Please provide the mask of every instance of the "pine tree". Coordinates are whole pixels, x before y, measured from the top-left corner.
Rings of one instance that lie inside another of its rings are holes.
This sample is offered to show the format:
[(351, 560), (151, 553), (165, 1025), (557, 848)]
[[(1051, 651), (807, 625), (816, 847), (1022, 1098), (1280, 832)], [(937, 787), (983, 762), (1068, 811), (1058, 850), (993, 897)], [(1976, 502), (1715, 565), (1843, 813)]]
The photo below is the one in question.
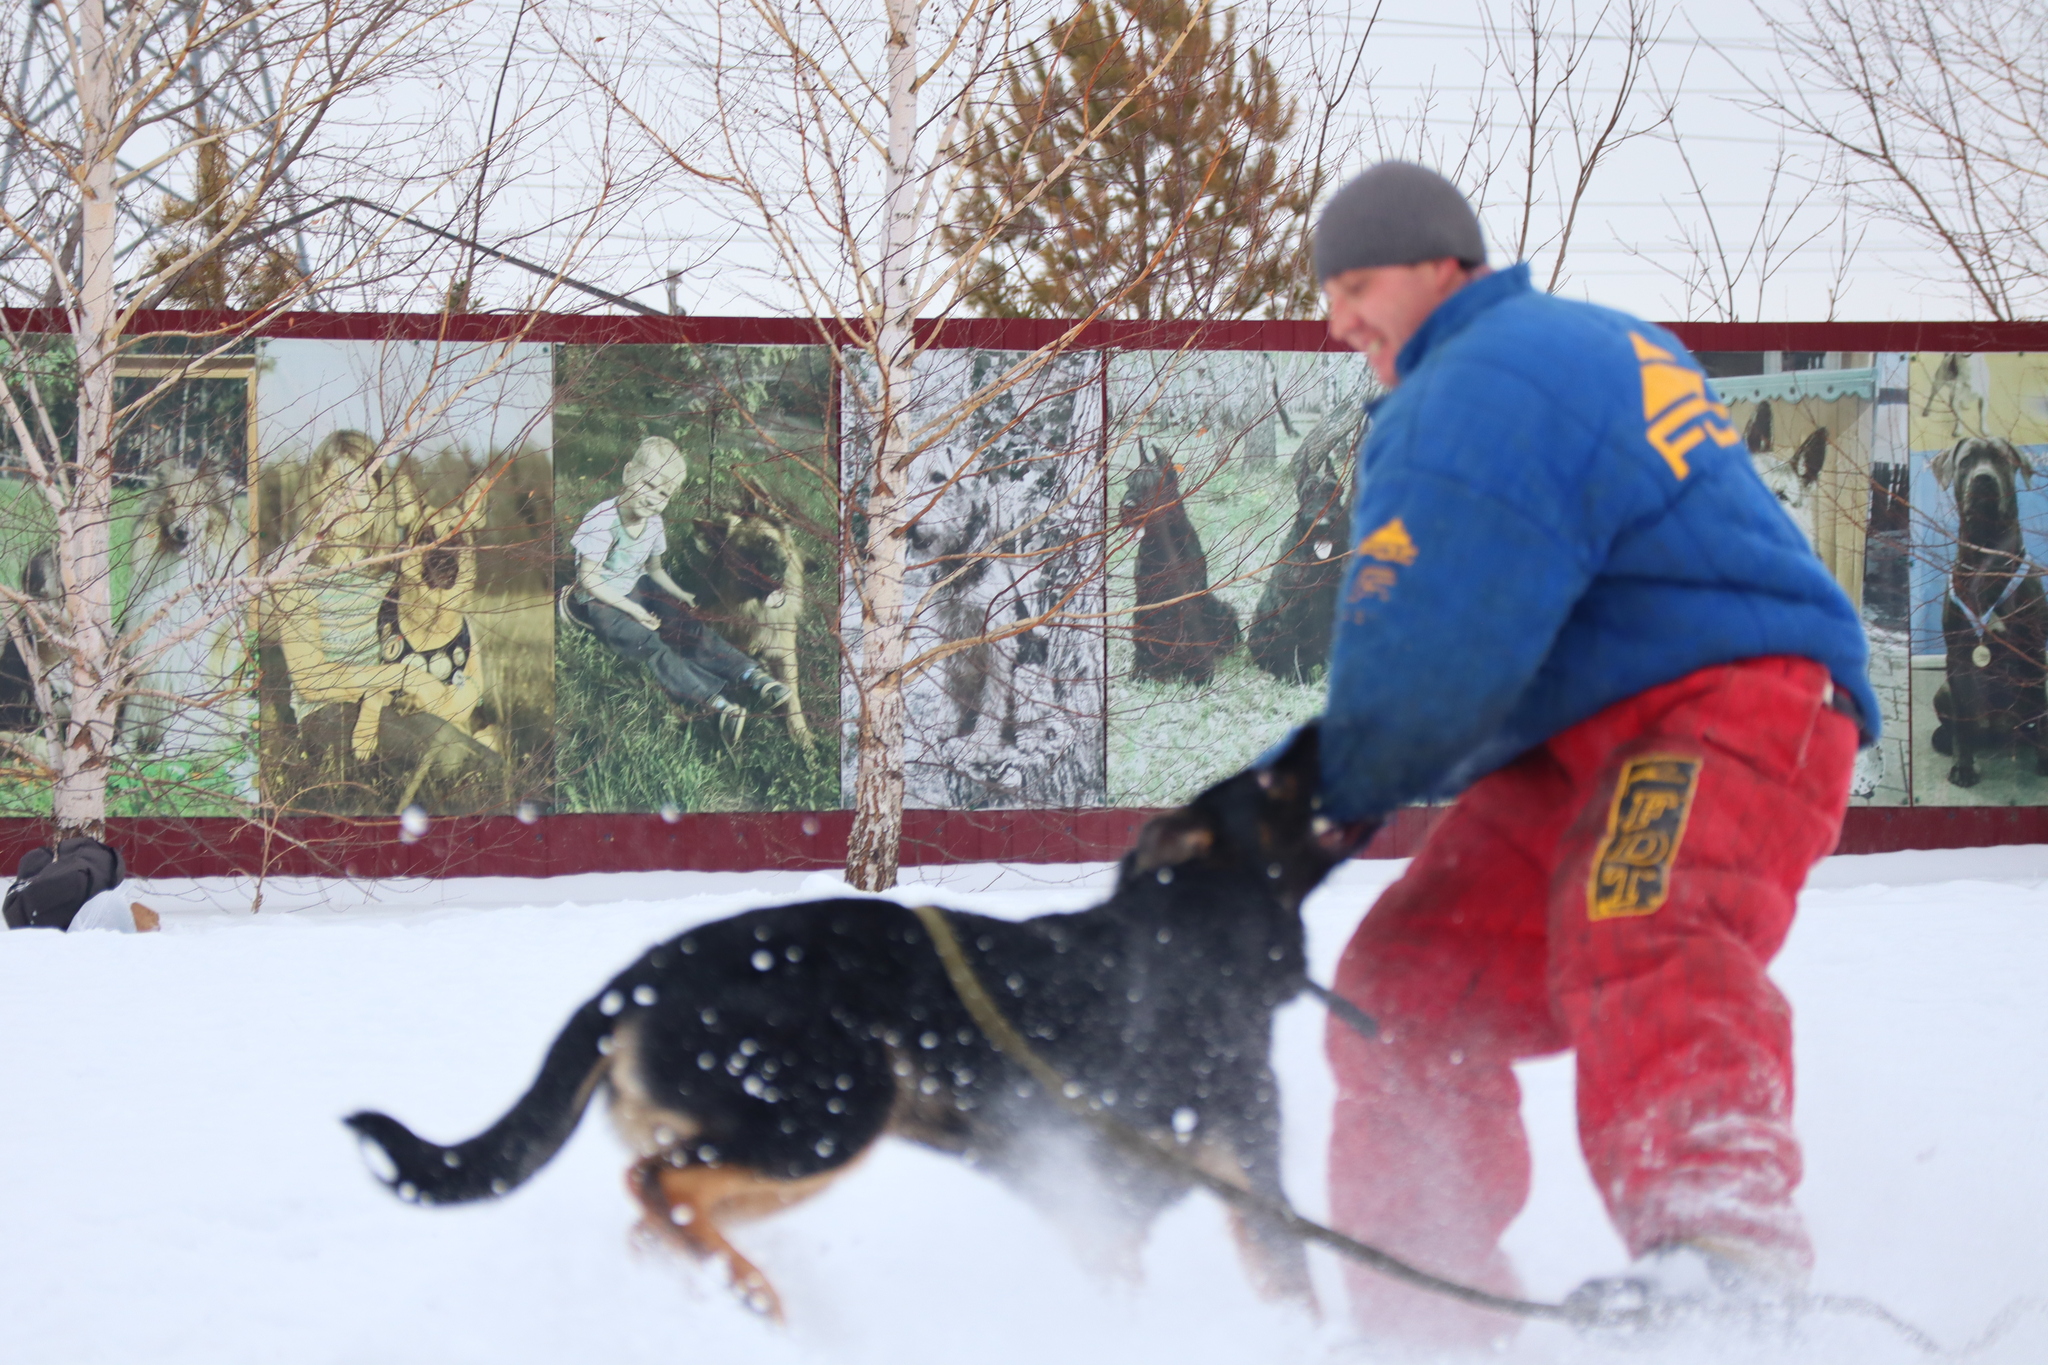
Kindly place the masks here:
[[(1151, 320), (1305, 316), (1316, 300), (1305, 249), (1308, 215), (1320, 184), (1289, 153), (1297, 112), (1272, 61), (1253, 43), (1239, 44), (1234, 15), (1224, 17), (1219, 34), (1206, 9), (1175, 0), (1086, 0), (1072, 17), (1052, 24), (1008, 82), (1005, 101), (984, 116), (967, 141), (962, 212), (946, 229), (948, 245), (959, 252), (993, 229), (994, 239), (967, 282), (967, 306), (988, 316), (1111, 316)], [(1096, 137), (1090, 135), (1127, 97), (1130, 101)]]
[(261, 308), (303, 288), (304, 278), (291, 252), (262, 241), (229, 246), (227, 250), (209, 249), (237, 220), (248, 216), (248, 203), (234, 201), (228, 153), (217, 140), (207, 140), (208, 126), (202, 122), (194, 130), (197, 164), (192, 196), (189, 200), (167, 194), (159, 210), (159, 221), (174, 232), (173, 242), (153, 253), (149, 268), (174, 281), (162, 296), (164, 304), (204, 309)]

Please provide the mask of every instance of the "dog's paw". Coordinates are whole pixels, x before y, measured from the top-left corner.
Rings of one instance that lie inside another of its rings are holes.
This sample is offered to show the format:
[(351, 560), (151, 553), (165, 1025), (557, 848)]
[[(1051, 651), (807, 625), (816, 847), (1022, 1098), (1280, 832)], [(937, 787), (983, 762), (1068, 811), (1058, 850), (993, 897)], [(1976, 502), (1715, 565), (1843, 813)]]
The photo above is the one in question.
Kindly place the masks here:
[(1949, 780), (1952, 785), (1966, 788), (1975, 786), (1979, 780), (1979, 775), (1973, 766), (1965, 766), (1960, 764), (1950, 769)]
[(1936, 753), (1945, 756), (1951, 756), (1953, 751), (1953, 744), (1948, 724), (1939, 724), (1935, 729), (1930, 737), (1930, 745)]

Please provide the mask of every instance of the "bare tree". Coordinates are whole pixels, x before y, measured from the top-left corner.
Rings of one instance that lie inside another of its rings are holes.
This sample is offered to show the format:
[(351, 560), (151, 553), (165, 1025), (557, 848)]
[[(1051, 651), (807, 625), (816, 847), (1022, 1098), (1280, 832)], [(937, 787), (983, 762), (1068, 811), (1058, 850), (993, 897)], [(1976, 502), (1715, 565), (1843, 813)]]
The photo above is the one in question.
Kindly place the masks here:
[(1755, 82), (1755, 107), (1794, 134), (1818, 138), (1834, 153), (1826, 182), (1858, 211), (1898, 224), (1942, 254), (1972, 304), (1998, 321), (2038, 315), (2048, 296), (2048, 12), (2029, 0), (1967, 0), (1939, 6), (1919, 0), (1806, 0), (1791, 19), (1764, 13), (1785, 66), (1782, 82)]
[(1798, 174), (1781, 140), (1763, 178), (1764, 198), (1752, 216), (1734, 217), (1720, 206), (1720, 198), (1701, 174), (1674, 119), (1668, 141), (1687, 175), (1688, 193), (1684, 200), (1667, 203), (1674, 229), (1669, 251), (1654, 251), (1629, 243), (1627, 253), (1648, 263), (1678, 286), (1672, 315), (1688, 320), (1738, 321), (1762, 319), (1769, 286), (1795, 260), (1806, 259), (1816, 246), (1833, 237), (1825, 248), (1832, 268), (1826, 320), (1832, 321), (1848, 286), (1849, 270), (1867, 229), (1853, 225), (1838, 200), (1829, 210), (1818, 179)]
[(1426, 87), (1406, 114), (1386, 115), (1366, 90), (1372, 132), (1379, 155), (1407, 157), (1431, 164), (1466, 190), (1481, 213), (1504, 231), (1493, 245), (1515, 261), (1549, 257), (1536, 280), (1553, 293), (1569, 280), (1569, 251), (1582, 235), (1591, 192), (1627, 144), (1659, 134), (1670, 125), (1682, 79), (1665, 88), (1654, 77), (1652, 60), (1670, 22), (1654, 0), (1606, 0), (1588, 13), (1576, 0), (1508, 0), (1503, 9), (1489, 3), (1483, 14), (1479, 88), (1461, 108), (1451, 109), (1437, 89)]

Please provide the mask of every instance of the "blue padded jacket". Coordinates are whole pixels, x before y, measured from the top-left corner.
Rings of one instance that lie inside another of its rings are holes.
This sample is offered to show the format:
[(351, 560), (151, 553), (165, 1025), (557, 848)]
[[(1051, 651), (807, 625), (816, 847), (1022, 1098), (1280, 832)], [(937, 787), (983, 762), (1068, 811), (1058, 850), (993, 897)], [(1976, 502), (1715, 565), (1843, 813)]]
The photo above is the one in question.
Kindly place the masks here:
[(1477, 279), (1440, 304), (1398, 355), (1399, 387), (1377, 403), (1361, 449), (1353, 550), (1339, 597), (1321, 749), (1325, 800), (1339, 819), (1373, 818), (1410, 799), (1451, 794), (1561, 731), (1630, 696), (1712, 665), (1777, 654), (1818, 660), (1859, 705), (1868, 742), (1878, 726), (1860, 615), (1755, 472), (1743, 441), (1691, 356), (1668, 332), (1622, 313), (1534, 291), (1525, 264)]

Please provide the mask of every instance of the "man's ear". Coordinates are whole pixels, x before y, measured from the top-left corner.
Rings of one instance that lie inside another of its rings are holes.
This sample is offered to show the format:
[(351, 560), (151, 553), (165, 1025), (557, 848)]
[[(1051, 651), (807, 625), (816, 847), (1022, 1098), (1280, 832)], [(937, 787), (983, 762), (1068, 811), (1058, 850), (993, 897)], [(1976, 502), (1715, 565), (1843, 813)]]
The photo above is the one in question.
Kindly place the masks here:
[(1164, 867), (1181, 865), (1206, 855), (1215, 845), (1215, 832), (1193, 811), (1183, 808), (1154, 817), (1141, 828), (1136, 843), (1125, 859), (1127, 874), (1140, 874)]

